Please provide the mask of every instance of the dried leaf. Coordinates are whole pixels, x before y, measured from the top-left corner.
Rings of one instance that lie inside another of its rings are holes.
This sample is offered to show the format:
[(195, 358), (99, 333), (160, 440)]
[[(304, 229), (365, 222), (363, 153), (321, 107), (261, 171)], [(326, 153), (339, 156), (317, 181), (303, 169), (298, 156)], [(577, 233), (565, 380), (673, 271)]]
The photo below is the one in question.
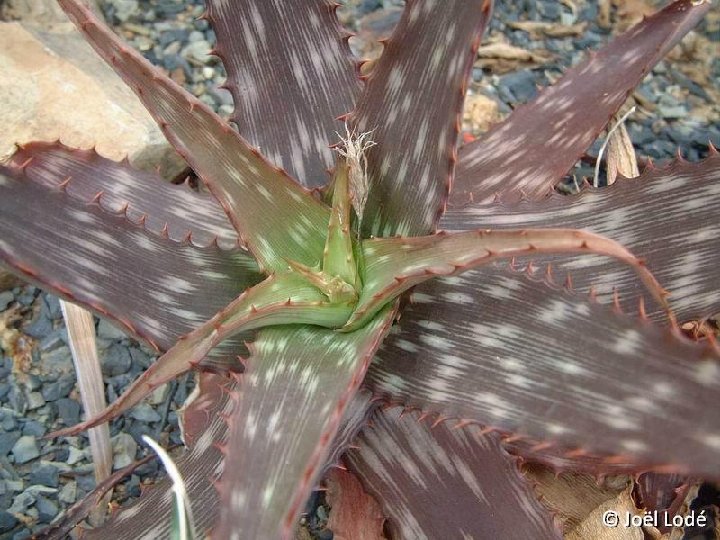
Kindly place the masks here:
[(366, 493), (357, 478), (349, 472), (338, 469), (334, 469), (327, 478), (328, 488), (326, 495), (326, 499), (331, 507), (327, 528), (333, 531), (333, 539), (338, 540), (385, 540), (383, 533), (383, 525), (385, 518), (378, 504), (371, 496)]

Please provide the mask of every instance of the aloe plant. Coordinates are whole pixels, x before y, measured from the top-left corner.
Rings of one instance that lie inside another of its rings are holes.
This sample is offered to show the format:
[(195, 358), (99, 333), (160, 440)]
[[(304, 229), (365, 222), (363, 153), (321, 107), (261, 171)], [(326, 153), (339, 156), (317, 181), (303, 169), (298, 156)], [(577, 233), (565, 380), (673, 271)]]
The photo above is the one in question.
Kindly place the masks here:
[[(720, 420), (714, 409), (720, 371), (713, 340), (692, 341), (682, 336), (677, 322), (702, 320), (718, 311), (720, 161), (714, 148), (702, 163), (675, 162), (604, 189), (586, 189), (577, 196), (553, 195), (553, 188), (600, 133), (647, 71), (710, 10), (709, 2), (676, 1), (590, 57), (474, 143), (456, 147), (467, 76), (493, 5), (490, 0), (412, 0), (368, 77), (361, 77), (330, 1), (206, 3), (235, 103), (234, 129), (121, 42), (78, 0), (59, 2), (91, 44), (137, 94), (177, 150), (207, 186), (211, 195), (164, 183), (153, 174), (58, 144), (25, 144), (0, 170), (0, 257), (16, 273), (111, 320), (161, 353), (158, 361), (103, 413), (54, 435), (76, 433), (119, 415), (161, 384), (189, 370), (201, 371), (197, 392), (182, 416), (187, 452), (177, 460), (198, 532), (209, 531), (217, 538), (289, 538), (311, 490), (341, 453), (402, 537), (559, 538), (561, 532), (518, 468), (516, 456), (566, 470), (717, 478)], [(150, 491), (91, 537), (157, 537), (169, 534), (172, 499), (168, 484)], [(552, 275), (571, 275), (573, 288), (556, 285)]]

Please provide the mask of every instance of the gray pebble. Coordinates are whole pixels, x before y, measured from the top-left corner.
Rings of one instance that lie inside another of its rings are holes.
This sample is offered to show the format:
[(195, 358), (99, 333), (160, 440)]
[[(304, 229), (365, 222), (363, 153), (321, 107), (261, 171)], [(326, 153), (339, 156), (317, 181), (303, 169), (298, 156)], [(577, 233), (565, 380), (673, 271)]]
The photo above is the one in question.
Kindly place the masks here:
[(0, 293), (0, 311), (5, 310), (14, 300), (14, 294), (10, 291), (4, 291)]
[(70, 373), (74, 373), (74, 366), (71, 353), (69, 347), (63, 345), (48, 351), (41, 353), (42, 370), (48, 374), (53, 373), (57, 374)]
[(37, 409), (41, 407), (45, 404), (45, 400), (40, 392), (30, 392), (27, 397), (27, 410), (33, 410)]
[(68, 465), (74, 465), (79, 462), (85, 459), (86, 455), (85, 451), (70, 445), (68, 455), (66, 461)]
[(71, 426), (77, 424), (80, 419), (80, 404), (75, 400), (67, 398), (60, 398), (55, 403), (57, 407), (58, 415), (66, 426)]
[(48, 523), (53, 520), (58, 513), (59, 509), (56, 503), (44, 497), (40, 496), (38, 498), (35, 506), (38, 511), (39, 515), (39, 521), (42, 523)]
[(31, 435), (37, 437), (43, 437), (47, 431), (44, 425), (36, 420), (28, 420), (23, 427), (22, 434), (25, 435)]
[(14, 528), (18, 522), (16, 518), (11, 514), (4, 510), (0, 510), (0, 532), (6, 532)]
[(139, 15), (139, 5), (138, 0), (108, 0), (113, 9), (115, 18), (121, 22), (126, 22), (132, 17)]
[(94, 489), (96, 484), (94, 476), (91, 474), (86, 475), (80, 475), (76, 477), (77, 487), (86, 492), (90, 492)]
[(57, 467), (53, 465), (45, 463), (33, 467), (30, 476), (30, 482), (34, 484), (38, 484), (50, 487), (57, 488), (59, 485), (59, 471)]
[(182, 49), (181, 54), (185, 59), (198, 65), (203, 65), (207, 63), (211, 60), (210, 54), (211, 46), (209, 42), (204, 40), (189, 43)]
[(34, 504), (37, 499), (36, 495), (31, 492), (27, 490), (17, 495), (13, 500), (13, 503), (9, 510), (12, 514), (24, 513), (28, 508)]
[(149, 404), (145, 403), (141, 403), (135, 407), (130, 411), (130, 416), (135, 419), (144, 422), (150, 423), (160, 421), (161, 417)]
[(20, 432), (14, 431), (0, 431), (0, 456), (6, 456), (10, 452), (21, 436)]
[(49, 317), (53, 320), (57, 320), (62, 318), (62, 312), (59, 300), (57, 297), (51, 294), (44, 294), (43, 297), (45, 305), (47, 308), (47, 313)]
[(100, 319), (97, 328), (97, 336), (106, 339), (115, 340), (119, 340), (127, 337), (126, 334), (119, 329), (111, 323), (104, 319)]
[(15, 459), (15, 463), (20, 464), (26, 463), (38, 457), (40, 453), (35, 436), (21, 436), (13, 446), (12, 452)]
[(657, 110), (658, 114), (662, 117), (666, 119), (679, 119), (685, 117), (688, 113), (687, 108), (683, 105), (668, 106), (663, 104), (659, 104)]
[(134, 462), (136, 455), (138, 446), (132, 436), (126, 433), (120, 433), (112, 438), (113, 456), (113, 469), (116, 470), (120, 469)]
[(104, 375), (111, 377), (127, 373), (131, 366), (132, 362), (131, 357), (126, 347), (119, 344), (115, 344), (108, 348), (103, 356), (102, 363), (102, 371)]
[(500, 80), (500, 84), (499, 93), (501, 97), (507, 101), (516, 102), (524, 102), (530, 100), (537, 92), (535, 84), (535, 76), (531, 70), (522, 70), (503, 76)]
[(70, 392), (73, 388), (75, 384), (75, 378), (69, 374), (60, 378), (60, 380), (55, 382), (46, 383), (41, 390), (43, 398), (47, 401), (56, 401), (63, 397), (67, 397)]
[(70, 505), (74, 504), (77, 499), (77, 482), (73, 480), (74, 481), (70, 481), (62, 487), (58, 496), (59, 501), (66, 504)]
[(46, 315), (42, 310), (31, 323), (23, 329), (24, 333), (34, 338), (39, 339), (51, 333), (53, 329), (53, 325), (51, 320)]
[(205, 40), (205, 36), (203, 32), (195, 30), (196, 31), (191, 31), (188, 36), (188, 42), (193, 43), (191, 42), (196, 42)]

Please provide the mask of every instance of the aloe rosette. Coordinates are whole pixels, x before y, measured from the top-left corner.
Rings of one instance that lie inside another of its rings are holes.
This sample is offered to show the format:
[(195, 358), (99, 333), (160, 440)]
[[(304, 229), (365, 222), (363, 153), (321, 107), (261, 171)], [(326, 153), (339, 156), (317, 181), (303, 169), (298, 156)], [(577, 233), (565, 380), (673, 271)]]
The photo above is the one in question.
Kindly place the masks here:
[[(173, 146), (206, 185), (210, 195), (162, 182), (157, 176), (95, 154), (48, 143), (25, 144), (0, 170), (0, 258), (18, 274), (111, 320), (158, 351), (158, 361), (101, 414), (53, 435), (70, 435), (118, 416), (168, 380), (193, 369), (201, 372), (197, 393), (182, 415), (187, 450), (177, 461), (197, 529), (220, 538), (290, 538), (310, 492), (339, 455), (378, 501), (399, 537), (560, 538), (561, 530), (518, 466), (519, 457), (565, 470), (717, 478), (720, 419), (713, 411), (720, 374), (719, 356), (712, 340), (691, 341), (679, 333), (678, 322), (703, 319), (720, 310), (716, 271), (720, 258), (720, 159), (713, 148), (702, 163), (676, 162), (606, 188), (564, 197), (552, 189), (601, 132), (648, 70), (709, 12), (709, 2), (676, 1), (567, 72), (565, 76), (476, 141), (458, 148), (459, 121), (469, 72), (493, 6), (491, 0), (411, 0), (368, 77), (361, 77), (331, 2), (207, 2), (206, 16), (216, 33), (235, 106), (231, 126), (125, 45), (79, 0), (59, 2), (91, 44), (137, 94)], [(172, 486), (164, 482), (88, 536), (161, 537), (171, 529)], [(573, 277), (572, 290), (521, 262), (532, 258)], [(286, 49), (285, 35), (293, 35), (294, 48)]]

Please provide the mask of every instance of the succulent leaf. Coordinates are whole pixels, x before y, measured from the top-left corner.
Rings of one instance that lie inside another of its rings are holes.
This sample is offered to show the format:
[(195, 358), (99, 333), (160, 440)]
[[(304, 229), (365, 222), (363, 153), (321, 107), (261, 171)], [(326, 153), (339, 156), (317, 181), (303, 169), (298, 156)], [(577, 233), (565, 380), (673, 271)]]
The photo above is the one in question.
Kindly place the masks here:
[(469, 73), (483, 32), (491, 13), (492, 0), (417, 0), (407, 3), (403, 14), (379, 61), (375, 64), (349, 123), (357, 133), (372, 132), (372, 140), (378, 144), (367, 151), (369, 183), (370, 189), (363, 221), (363, 237), (428, 234), (433, 231), (445, 204), (452, 180), (456, 159), (455, 146), (459, 130), (460, 116)]
[[(219, 498), (216, 486), (224, 466), (221, 448), (226, 441), (227, 431), (226, 417), (234, 408), (233, 394), (237, 389), (237, 384), (232, 378), (206, 373), (200, 373), (197, 392), (180, 414), (183, 427), (186, 450), (175, 462), (179, 472), (184, 480), (197, 532), (201, 537), (217, 524)], [(166, 477), (150, 488), (143, 491), (142, 496), (131, 505), (115, 512), (104, 526), (86, 531), (84, 536), (89, 540), (102, 540), (110, 538), (169, 538), (171, 533), (172, 497), (173, 483)]]
[(94, 13), (79, 0), (60, 0), (60, 4), (93, 47), (136, 93), (178, 152), (186, 159), (217, 199), (244, 242), (267, 271), (282, 271), (286, 269), (285, 259), (292, 259), (308, 265), (318, 264), (321, 256), (330, 211), (282, 171), (272, 167), (259, 152), (248, 145), (235, 131), (204, 104), (163, 75), (139, 54), (121, 42)]
[[(254, 261), (242, 249), (222, 250), (213, 246), (201, 248), (159, 237), (130, 222), (124, 215), (113, 215), (91, 199), (77, 198), (60, 188), (49, 188), (25, 176), (21, 168), (0, 166), (0, 259), (17, 273), (68, 300), (109, 318), (136, 337), (151, 344), (156, 350), (167, 350), (179, 338), (210, 317), (245, 289), (257, 283), (261, 277)], [(215, 362), (235, 362), (235, 356), (243, 350), (241, 340), (218, 350)]]
[(619, 244), (604, 237), (572, 229), (535, 229), (495, 231), (490, 229), (446, 234), (442, 233), (424, 237), (379, 239), (367, 240), (363, 243), (364, 261), (363, 289), (356, 307), (345, 328), (352, 329), (362, 324), (385, 303), (413, 286), (437, 276), (455, 275), (501, 258), (511, 258), (523, 255), (543, 253), (575, 253), (598, 254), (615, 258), (632, 267), (653, 296), (659, 302), (664, 303), (665, 292), (641, 261)]
[(421, 285), (413, 294), (414, 302), (405, 309), (396, 333), (391, 334), (379, 352), (365, 382), (374, 394), (448, 417), (471, 420), (550, 448), (568, 457), (605, 453), (609, 462), (632, 462), (668, 472), (717, 476), (717, 444), (720, 439), (720, 417), (715, 413), (716, 389), (720, 381), (720, 355), (706, 346), (684, 339), (679, 333), (624, 315), (540, 280), (513, 271), (489, 268)]
[(496, 195), (522, 191), (530, 198), (536, 199), (547, 195), (593, 142), (635, 87), (658, 61), (708, 13), (712, 2), (698, 2), (691, 0), (678, 0), (642, 22), (578, 65), (566, 71), (564, 76), (527, 105), (518, 107), (508, 118), (477, 140), (460, 149), (455, 183), (448, 206), (463, 206), (469, 203), (491, 203)]
[(125, 161), (119, 163), (102, 157), (93, 150), (73, 150), (59, 143), (30, 143), (18, 149), (6, 165), (13, 167), (22, 167), (27, 178), (36, 183), (52, 188), (60, 187), (74, 198), (86, 201), (94, 201), (110, 213), (123, 213), (130, 221), (141, 224), (146, 230), (179, 242), (185, 240), (201, 248), (216, 243), (225, 249), (236, 248), (239, 240), (237, 234), (214, 197), (192, 191), (189, 187), (170, 184), (156, 174), (134, 169)]
[[(217, 36), (216, 54), (221, 58), (228, 75), (225, 85), (233, 96), (235, 107), (232, 119), (237, 125), (241, 135), (258, 148), (278, 167), (283, 167), (307, 187), (320, 187), (327, 183), (327, 170), (333, 167), (334, 156), (330, 146), (340, 125), (336, 118), (350, 111), (360, 90), (360, 81), (347, 42), (347, 35), (338, 24), (333, 4), (327, 0), (229, 3), (218, 0), (207, 0), (207, 16)], [(291, 36), (293, 45), (289, 49), (284, 39), (272, 39), (276, 36)]]
[(354, 332), (343, 334), (320, 328), (293, 326), (263, 329), (259, 333), (241, 383), (238, 406), (230, 421), (229, 449), (223, 479), (223, 500), (220, 525), (214, 534), (220, 538), (288, 538), (295, 526), (296, 520), (327, 458), (332, 440), (339, 427), (343, 414), (360, 384), (374, 353), (388, 329), (395, 315), (396, 306), (388, 306), (364, 327)]
[(540, 504), (530, 485), (520, 472), (517, 461), (504, 451), (496, 434), (481, 434), (480, 428), (454, 429), (443, 421), (432, 427), (415, 412), (403, 412), (401, 407), (377, 410), (373, 417), (373, 426), (363, 431), (356, 440), (358, 448), (349, 450), (346, 457), (349, 466), (362, 480), (366, 488), (381, 504), (396, 537), (404, 539), (427, 538), (446, 538), (559, 539), (563, 536), (547, 509)]
[(323, 259), (323, 271), (332, 276), (336, 276), (354, 288), (358, 287), (357, 265), (355, 261), (352, 230), (351, 225), (351, 206), (349, 178), (350, 172), (346, 157), (338, 160), (333, 183), (332, 209)]
[[(610, 187), (598, 190), (588, 189), (576, 196), (554, 195), (541, 201), (525, 201), (515, 205), (475, 205), (460, 209), (449, 209), (440, 224), (450, 230), (470, 229), (481, 226), (496, 229), (524, 227), (563, 227), (572, 226), (606, 236), (621, 243), (644, 261), (669, 294), (668, 300), (679, 321), (703, 319), (720, 311), (720, 296), (717, 270), (720, 265), (720, 226), (717, 217), (720, 213), (720, 156), (712, 151), (710, 157), (700, 163), (690, 163), (680, 159), (662, 169), (650, 168), (636, 179), (620, 179)], [(638, 297), (644, 293), (631, 271), (608, 259), (597, 257), (561, 258), (533, 257), (536, 264), (552, 263), (556, 275), (563, 277), (568, 273), (576, 290), (589, 291), (591, 286), (599, 301), (610, 303), (617, 289), (621, 307), (629, 313), (638, 313)], [(654, 302), (645, 305), (648, 316), (656, 320), (663, 319), (663, 310)]]
[(273, 325), (302, 324), (335, 327), (342, 325), (347, 319), (352, 309), (349, 304), (329, 304), (317, 289), (311, 287), (298, 275), (290, 273), (271, 276), (261, 283), (247, 290), (208, 321), (180, 339), (130, 386), (120, 397), (98, 414), (77, 425), (49, 434), (50, 437), (69, 436), (110, 420), (136, 404), (160, 385), (192, 369), (213, 349), (225, 340), (241, 332)]

